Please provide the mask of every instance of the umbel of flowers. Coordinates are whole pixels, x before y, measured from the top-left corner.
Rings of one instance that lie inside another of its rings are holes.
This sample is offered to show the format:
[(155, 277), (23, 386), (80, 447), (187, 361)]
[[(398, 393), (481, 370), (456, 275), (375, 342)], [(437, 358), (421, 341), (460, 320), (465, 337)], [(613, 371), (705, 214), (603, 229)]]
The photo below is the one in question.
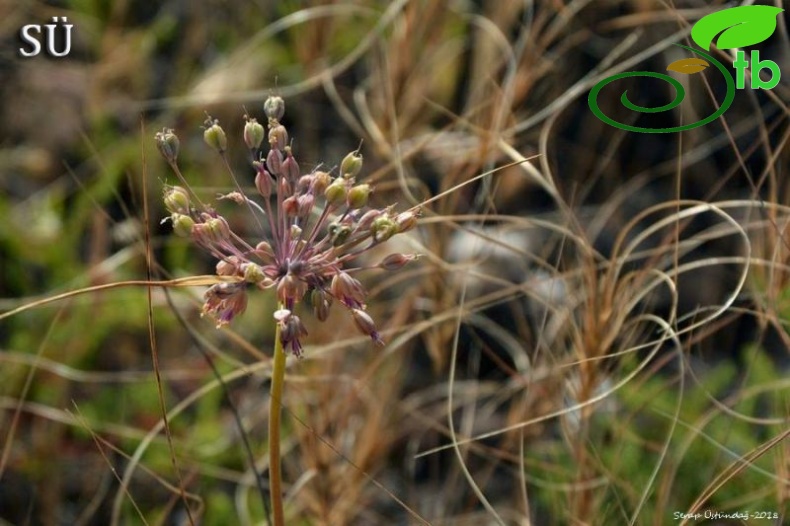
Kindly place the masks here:
[[(295, 309), (298, 303), (306, 303), (320, 321), (326, 320), (333, 304), (338, 303), (348, 310), (359, 330), (378, 344), (384, 344), (372, 318), (366, 311), (366, 292), (361, 282), (352, 275), (366, 267), (354, 266), (361, 254), (416, 226), (418, 209), (396, 213), (392, 206), (381, 209), (367, 207), (373, 187), (356, 181), (364, 162), (358, 150), (350, 153), (342, 160), (335, 175), (319, 169), (303, 174), (294, 156), (285, 126), (280, 122), (285, 110), (284, 99), (273, 95), (265, 101), (264, 108), (268, 121), (268, 154), (259, 151), (266, 135), (264, 127), (255, 120), (245, 116), (243, 140), (252, 153), (257, 200), (247, 196), (235, 179), (236, 191), (220, 196), (248, 208), (259, 228), (261, 240), (250, 241), (232, 231), (227, 220), (213, 208), (202, 203), (186, 182), (177, 165), (179, 141), (172, 129), (165, 129), (155, 135), (156, 145), (182, 184), (165, 188), (164, 203), (175, 234), (187, 237), (218, 260), (216, 271), (219, 276), (237, 278), (213, 285), (205, 293), (204, 314), (214, 318), (220, 328), (246, 309), (249, 290), (274, 290), (280, 307), (274, 314), (283, 348), (298, 357), (302, 354), (301, 338), (308, 333)], [(208, 145), (218, 151), (226, 162), (227, 137), (217, 121), (207, 117), (203, 139)], [(394, 253), (384, 258), (375, 268), (395, 271), (414, 259), (415, 255)]]

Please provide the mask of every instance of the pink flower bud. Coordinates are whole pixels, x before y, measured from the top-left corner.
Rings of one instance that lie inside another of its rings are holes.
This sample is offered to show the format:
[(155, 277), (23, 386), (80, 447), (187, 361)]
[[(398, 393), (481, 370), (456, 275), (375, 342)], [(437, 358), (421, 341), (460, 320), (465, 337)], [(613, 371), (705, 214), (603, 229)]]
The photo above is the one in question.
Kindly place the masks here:
[(414, 228), (417, 224), (417, 219), (419, 215), (419, 211), (413, 211), (409, 210), (401, 213), (394, 219), (397, 225), (398, 232), (401, 233), (406, 232)]
[(284, 149), (286, 157), (282, 165), (282, 169), (285, 176), (292, 185), (295, 185), (298, 181), (300, 177), (300, 170), (298, 164), (292, 154), (291, 148), (287, 145)]
[(298, 201), (296, 196), (292, 195), (283, 201), (283, 210), (287, 217), (297, 217), (299, 209), (298, 206)]
[(334, 297), (346, 305), (353, 308), (358, 308), (364, 306), (365, 292), (360, 282), (345, 272), (341, 271), (334, 275), (330, 287), (330, 291)]
[(406, 254), (394, 253), (387, 256), (380, 262), (378, 266), (383, 269), (389, 271), (397, 271), (410, 262), (415, 260), (419, 256), (412, 254)]
[(362, 333), (370, 337), (378, 345), (383, 346), (384, 343), (376, 329), (373, 319), (362, 309), (355, 308), (351, 310), (352, 316), (356, 326)]
[(262, 241), (257, 244), (254, 251), (255, 255), (259, 257), (264, 263), (269, 265), (275, 263), (275, 255), (270, 243), (266, 241)]
[(277, 149), (271, 149), (267, 155), (266, 164), (270, 173), (274, 174), (276, 176), (282, 174), (282, 169), (283, 157), (281, 151)]
[(302, 298), (306, 292), (308, 285), (301, 280), (292, 273), (289, 272), (280, 279), (277, 288), (277, 296), (279, 301), (284, 304), (291, 304)]
[(257, 173), (255, 179), (255, 185), (257, 190), (262, 197), (269, 199), (272, 191), (272, 178), (261, 162), (255, 160), (254, 164)]
[(269, 143), (272, 150), (282, 151), (288, 144), (289, 137), (286, 129), (282, 124), (278, 124), (270, 128), (269, 133)]
[(241, 267), (241, 263), (238, 257), (234, 256), (230, 256), (218, 262), (216, 266), (216, 271), (217, 275), (224, 276), (233, 276), (237, 275), (240, 271)]
[(297, 200), (298, 204), (298, 213), (299, 217), (308, 217), (310, 214), (314, 205), (315, 199), (312, 194), (301, 195)]
[(382, 210), (376, 209), (371, 209), (364, 213), (357, 222), (356, 227), (359, 230), (366, 230), (371, 226), (373, 221), (377, 218), (383, 214)]

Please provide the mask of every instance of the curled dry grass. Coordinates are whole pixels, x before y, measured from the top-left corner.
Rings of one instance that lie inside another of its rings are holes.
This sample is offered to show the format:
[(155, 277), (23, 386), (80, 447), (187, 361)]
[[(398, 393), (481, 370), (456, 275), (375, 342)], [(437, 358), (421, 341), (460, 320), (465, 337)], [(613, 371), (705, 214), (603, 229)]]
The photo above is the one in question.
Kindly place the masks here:
[[(653, 2), (612, 2), (597, 10), (588, 2), (497, 2), (472, 12), (452, 2), (405, 2), (319, 5), (275, 16), (200, 72), (189, 71), (187, 57), (200, 56), (199, 37), (221, 36), (221, 24), (181, 21), (196, 36), (179, 41), (181, 85), (160, 99), (134, 83), (117, 109), (128, 117), (145, 109), (148, 130), (176, 120), (194, 130), (206, 105), (226, 123), (235, 122), (236, 103), (259, 104), (272, 84), (265, 71), (282, 71), (277, 89), (297, 112), (300, 159), (332, 159), (364, 137), (367, 169), (381, 203), (425, 204), (419, 231), (405, 242), (423, 255), (418, 265), (376, 279), (369, 301), (389, 345), (373, 351), (340, 316), (312, 330), (303, 361), (289, 363), (285, 401), (284, 465), (287, 514), (298, 524), (665, 524), (675, 512), (762, 510), (783, 514), (788, 496), (787, 382), (776, 369), (787, 357), (788, 186), (781, 181), (788, 161), (787, 86), (765, 95), (741, 94), (745, 102), (708, 128), (650, 142), (604, 126), (586, 111), (585, 95), (600, 78), (653, 61), (661, 62), (709, 7), (697, 1), (677, 8)], [(274, 302), (259, 297), (239, 324), (219, 334), (195, 316), (208, 267), (158, 228), (153, 210), (144, 240), (140, 205), (111, 217), (108, 203), (131, 204), (117, 193), (126, 172), (135, 200), (155, 196), (160, 171), (149, 143), (141, 161), (138, 132), (100, 144), (87, 133), (98, 170), (82, 169), (42, 190), (55, 203), (83, 196), (73, 227), (101, 241), (128, 224), (137, 236), (117, 245), (95, 241), (52, 289), (2, 299), (3, 417), (2, 477), (20, 474), (37, 481), (35, 508), (74, 512), (75, 524), (171, 523), (196, 522), (258, 524), (265, 520), (254, 470), (266, 473), (265, 398), (271, 336), (264, 326)], [(109, 49), (125, 49), (140, 61), (142, 33), (118, 30), (113, 45), (101, 44), (95, 101), (118, 101)], [(208, 196), (227, 184), (198, 146), (184, 145), (196, 191)], [(155, 328), (159, 381), (150, 369), (149, 326)], [(77, 480), (91, 488), (66, 499), (63, 487)], [(60, 466), (49, 482), (33, 458)], [(91, 467), (79, 475), (61, 472), (72, 460)], [(754, 325), (753, 337), (735, 338), (744, 318)], [(56, 517), (34, 509), (29, 516), (48, 525)], [(156, 385), (161, 386), (167, 419), (157, 409)], [(243, 13), (230, 10), (225, 23), (242, 23)], [(110, 184), (84, 174), (116, 174)], [(331, 117), (310, 119), (317, 104)], [(34, 210), (32, 198), (14, 210)], [(139, 279), (148, 270), (162, 279)], [(244, 436), (253, 460), (244, 456)]]

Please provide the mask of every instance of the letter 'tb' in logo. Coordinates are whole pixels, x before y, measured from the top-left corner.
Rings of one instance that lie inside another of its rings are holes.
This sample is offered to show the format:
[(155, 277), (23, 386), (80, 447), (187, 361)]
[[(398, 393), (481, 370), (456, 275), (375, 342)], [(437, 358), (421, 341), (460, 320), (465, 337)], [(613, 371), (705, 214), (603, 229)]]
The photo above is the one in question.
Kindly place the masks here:
[[(683, 101), (685, 94), (683, 87), (678, 81), (668, 75), (651, 72), (627, 72), (605, 78), (594, 86), (588, 97), (588, 104), (595, 115), (604, 122), (624, 130), (648, 133), (666, 133), (686, 130), (702, 126), (716, 119), (726, 111), (734, 99), (735, 89), (743, 89), (745, 85), (746, 69), (750, 64), (743, 50), (738, 50), (733, 65), (736, 71), (735, 81), (727, 68), (710, 55), (702, 51), (676, 44), (704, 58), (690, 58), (679, 60), (669, 65), (668, 70), (684, 74), (693, 74), (703, 70), (710, 65), (705, 59), (709, 60), (723, 75), (727, 84), (727, 94), (719, 109), (713, 114), (695, 123), (668, 128), (646, 128), (619, 123), (604, 114), (598, 106), (597, 98), (602, 88), (611, 82), (628, 77), (654, 77), (668, 82), (675, 88), (676, 96), (671, 103), (655, 108), (647, 108), (633, 104), (627, 97), (627, 91), (621, 94), (621, 103), (628, 109), (643, 113), (655, 113), (674, 109)], [(755, 45), (769, 38), (777, 27), (777, 16), (784, 10), (778, 7), (749, 5), (726, 9), (703, 17), (692, 28), (691, 39), (702, 48), (708, 51), (717, 35), (716, 46), (720, 49), (731, 49)], [(755, 50), (750, 53), (751, 66), (750, 82), (753, 89), (772, 89), (779, 83), (781, 74), (777, 64), (769, 60), (760, 60), (759, 51)], [(759, 72), (766, 69), (770, 71), (771, 79), (762, 81)]]

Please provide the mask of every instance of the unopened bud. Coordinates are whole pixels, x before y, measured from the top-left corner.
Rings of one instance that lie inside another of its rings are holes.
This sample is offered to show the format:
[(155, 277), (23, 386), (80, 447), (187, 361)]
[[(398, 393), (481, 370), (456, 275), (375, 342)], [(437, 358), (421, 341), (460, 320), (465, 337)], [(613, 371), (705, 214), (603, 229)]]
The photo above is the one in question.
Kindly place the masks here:
[(298, 179), (297, 188), (300, 192), (304, 192), (308, 190), (312, 186), (314, 178), (314, 174), (307, 174), (302, 176)]
[(353, 187), (348, 191), (347, 198), (347, 204), (350, 209), (358, 209), (367, 205), (368, 199), (371, 192), (371, 187), (367, 184), (361, 184)]
[(364, 213), (359, 219), (356, 224), (356, 228), (360, 230), (364, 230), (369, 228), (375, 219), (382, 215), (382, 210), (378, 209), (371, 209)]
[(260, 241), (256, 246), (254, 252), (264, 263), (268, 264), (272, 264), (275, 260), (275, 255), (270, 243), (264, 241)]
[(327, 172), (318, 171), (313, 174), (312, 186), (312, 190), (315, 195), (319, 195), (324, 193), (327, 188), (332, 182), (331, 177)]
[(329, 204), (338, 205), (346, 200), (347, 191), (346, 186), (342, 180), (337, 179), (327, 187), (324, 193), (326, 199)]
[(266, 115), (268, 119), (272, 119), (278, 121), (281, 119), (284, 114), (285, 108), (284, 100), (278, 96), (269, 96), (265, 101), (263, 106)]
[(296, 185), (300, 177), (300, 173), (299, 166), (295, 159), (289, 146), (286, 146), (284, 150), (286, 157), (282, 165), (282, 169), (284, 174), (291, 184)]
[(177, 213), (171, 215), (171, 219), (173, 226), (173, 230), (179, 237), (189, 237), (195, 224), (195, 222), (190, 216)]
[(281, 151), (277, 149), (271, 149), (267, 155), (266, 162), (269, 172), (275, 175), (280, 175), (282, 171), (283, 156)]
[(346, 242), (352, 232), (352, 230), (349, 226), (345, 225), (341, 225), (332, 231), (330, 233), (330, 238), (334, 247), (340, 246)]
[(254, 263), (248, 263), (243, 266), (243, 273), (245, 281), (252, 283), (258, 283), (263, 281), (267, 278), (260, 266)]
[(217, 120), (212, 121), (209, 117), (205, 123), (207, 126), (204, 132), (204, 140), (208, 145), (216, 150), (220, 153), (223, 153), (227, 148), (227, 139), (224, 130), (219, 125)]
[(224, 276), (234, 276), (238, 274), (240, 269), (240, 261), (238, 257), (234, 256), (230, 256), (220, 261), (216, 265), (216, 271), (217, 275)]
[(413, 211), (409, 210), (401, 213), (395, 218), (399, 233), (406, 232), (414, 228), (417, 224), (417, 219), (419, 215), (419, 211)]
[(167, 210), (172, 213), (185, 214), (189, 212), (190, 203), (189, 194), (183, 187), (177, 186), (173, 186), (166, 191), (163, 201)]
[(250, 150), (257, 150), (263, 141), (265, 134), (264, 127), (253, 118), (247, 121), (244, 128), (243, 135), (245, 143)]
[(334, 275), (330, 285), (330, 291), (333, 296), (349, 307), (356, 308), (363, 306), (365, 295), (364, 289), (360, 282), (345, 272), (339, 272)]
[(312, 293), (310, 300), (315, 315), (318, 320), (323, 322), (328, 318), (332, 300), (331, 296), (322, 290), (315, 289)]
[(341, 163), (340, 170), (343, 177), (348, 178), (354, 178), (360, 171), (362, 167), (363, 159), (362, 155), (357, 150), (348, 154)]
[(380, 216), (373, 221), (371, 225), (371, 233), (373, 236), (374, 241), (379, 242), (385, 241), (389, 239), (399, 231), (396, 223), (393, 220), (386, 216)]
[(417, 259), (417, 255), (411, 254), (407, 254), (393, 253), (384, 258), (378, 265), (381, 268), (388, 271), (395, 271), (400, 269), (408, 263)]
[(255, 185), (257, 190), (261, 196), (267, 199), (271, 196), (272, 188), (272, 180), (271, 176), (260, 161), (254, 161), (253, 164), (256, 170)]
[(373, 319), (363, 309), (354, 308), (352, 311), (352, 316), (356, 326), (364, 334), (370, 337), (379, 345), (384, 345), (384, 343), (376, 329)]
[(306, 292), (307, 284), (300, 279), (296, 277), (293, 273), (289, 272), (279, 280), (277, 287), (277, 296), (279, 301), (284, 304), (291, 304), (299, 300)]
[(204, 223), (206, 228), (206, 233), (211, 241), (218, 242), (222, 242), (228, 240), (230, 237), (230, 228), (226, 220), (221, 217), (215, 217), (208, 220)]
[(311, 194), (304, 194), (306, 195), (299, 196), (297, 200), (298, 206), (298, 213), (299, 217), (305, 217), (309, 216), (311, 212), (315, 202), (315, 197)]
[(282, 206), (284, 212), (286, 216), (291, 217), (295, 217), (299, 214), (298, 202), (297, 198), (294, 194), (283, 201)]
[(279, 150), (283, 150), (288, 144), (289, 137), (286, 128), (282, 124), (278, 124), (270, 128), (269, 133), (269, 142), (271, 149)]
[(177, 159), (180, 143), (178, 138), (172, 129), (164, 128), (162, 131), (155, 134), (155, 139), (157, 147), (165, 159), (170, 163), (174, 163)]

